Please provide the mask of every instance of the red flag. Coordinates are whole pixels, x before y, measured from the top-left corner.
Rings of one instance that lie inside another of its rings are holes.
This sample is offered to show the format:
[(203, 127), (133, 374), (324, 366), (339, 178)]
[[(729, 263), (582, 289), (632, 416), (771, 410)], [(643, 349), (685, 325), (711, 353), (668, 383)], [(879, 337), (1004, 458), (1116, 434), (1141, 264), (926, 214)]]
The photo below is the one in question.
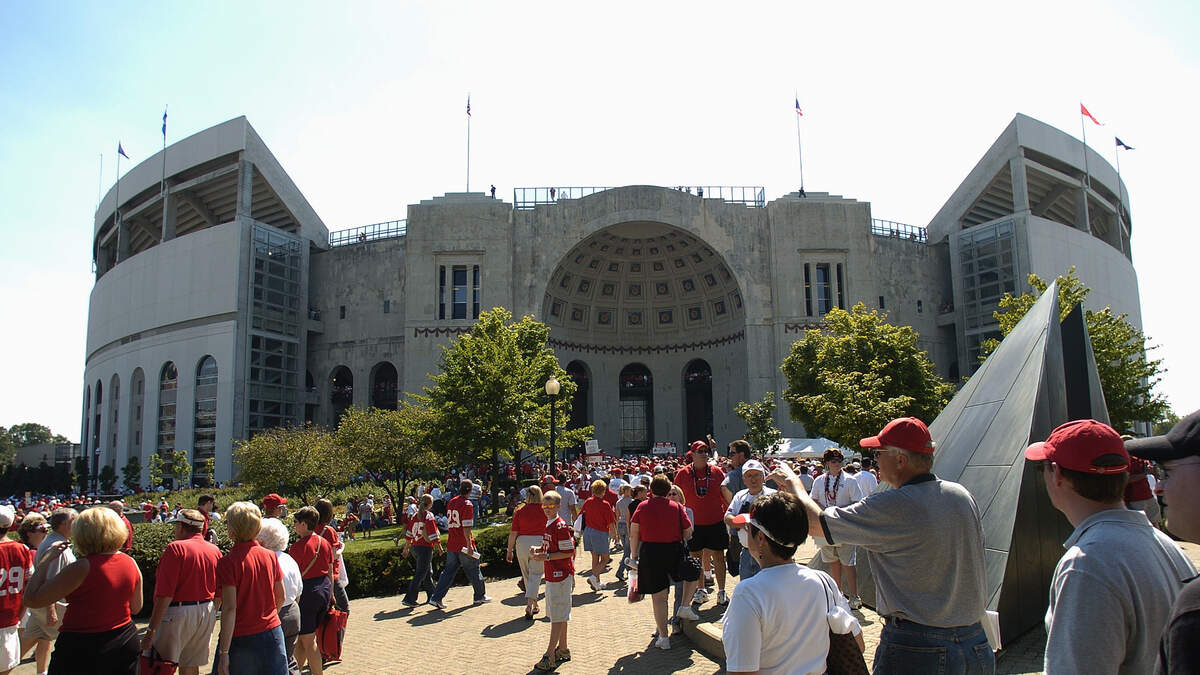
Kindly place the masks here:
[(1081, 102), (1080, 107), (1081, 115), (1085, 116), (1092, 120), (1096, 125), (1102, 125), (1087, 109)]

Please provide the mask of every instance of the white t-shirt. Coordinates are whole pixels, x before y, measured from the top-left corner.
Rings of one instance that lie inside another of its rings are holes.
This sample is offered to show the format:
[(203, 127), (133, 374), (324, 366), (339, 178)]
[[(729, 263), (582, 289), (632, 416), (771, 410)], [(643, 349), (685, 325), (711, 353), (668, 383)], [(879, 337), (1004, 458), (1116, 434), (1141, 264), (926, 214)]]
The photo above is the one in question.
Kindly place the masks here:
[(854, 477), (859, 483), (864, 498), (872, 494), (878, 485), (878, 479), (868, 471), (863, 470), (857, 473)]
[(618, 493), (621, 485), (627, 484), (625, 480), (621, 478), (612, 478), (609, 482), (608, 488), (611, 490)]
[[(795, 564), (783, 564), (764, 569), (752, 577), (739, 582), (734, 589), (723, 623), (723, 640), (727, 672), (759, 672), (764, 675), (777, 674), (820, 675), (826, 672), (826, 657), (829, 647), (828, 635), (830, 626), (827, 617), (830, 600), (835, 602), (846, 612), (837, 614), (844, 620), (849, 614), (849, 607), (839, 593), (827, 593), (826, 584), (833, 588), (833, 581), (825, 573)], [(852, 617), (849, 632), (858, 635), (862, 629)]]
[[(768, 496), (778, 491), (764, 485), (758, 494), (751, 494), (749, 488), (744, 489), (735, 494), (726, 511), (726, 515), (735, 516), (743, 512), (743, 508), (750, 504), (760, 496)], [(748, 548), (747, 532), (745, 528), (741, 528), (736, 530), (740, 543), (744, 548)], [(746, 512), (750, 511), (747, 507)]]
[(577, 505), (578, 499), (574, 491), (564, 485), (559, 485), (556, 490), (560, 495), (560, 499), (559, 515), (563, 518), (564, 522), (569, 522), (573, 521), (571, 507)]
[[(827, 473), (815, 478), (810, 492), (811, 496), (819, 505), (823, 509), (829, 506), (846, 506), (862, 499), (864, 495), (859, 482), (848, 474), (842, 471), (835, 477)], [(827, 483), (829, 487), (829, 495), (826, 495), (826, 487)]]
[(288, 605), (295, 601), (301, 593), (303, 584), (301, 572), (296, 562), (288, 553), (281, 551), (274, 551), (282, 572), (282, 579), (285, 593), (284, 606)]

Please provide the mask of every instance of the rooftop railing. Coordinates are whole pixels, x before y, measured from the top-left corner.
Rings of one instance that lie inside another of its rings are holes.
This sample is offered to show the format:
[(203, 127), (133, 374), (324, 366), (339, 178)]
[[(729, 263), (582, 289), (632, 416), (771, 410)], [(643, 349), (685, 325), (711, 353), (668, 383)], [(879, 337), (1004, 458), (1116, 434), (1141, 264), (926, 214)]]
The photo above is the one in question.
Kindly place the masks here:
[[(561, 199), (577, 199), (613, 188), (592, 186), (576, 187), (540, 187), (514, 188), (513, 202), (515, 210), (530, 210), (543, 205), (552, 205)], [(758, 186), (676, 186), (674, 189), (701, 197), (717, 199), (754, 208), (765, 208), (765, 188)]]
[(920, 226), (911, 225), (888, 220), (872, 219), (871, 228), (871, 233), (877, 236), (888, 237), (922, 243), (927, 242), (927, 228)]
[(407, 224), (406, 219), (378, 223), (331, 232), (329, 236), (329, 243), (331, 247), (343, 246), (371, 241), (406, 236)]

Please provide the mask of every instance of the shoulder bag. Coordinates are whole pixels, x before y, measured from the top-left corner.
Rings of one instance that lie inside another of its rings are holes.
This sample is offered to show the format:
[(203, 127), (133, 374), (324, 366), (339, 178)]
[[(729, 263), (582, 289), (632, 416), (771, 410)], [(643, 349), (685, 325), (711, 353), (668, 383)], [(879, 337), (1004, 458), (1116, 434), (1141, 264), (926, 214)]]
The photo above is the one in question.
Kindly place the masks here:
[(676, 506), (680, 525), (679, 557), (674, 576), (678, 580), (686, 582), (696, 581), (700, 578), (701, 570), (701, 562), (698, 558), (691, 556), (687, 545), (683, 540), (684, 527), (683, 522), (684, 512), (682, 507), (672, 502)]
[[(830, 627), (829, 632), (829, 649), (826, 661), (826, 667), (828, 675), (868, 675), (868, 671), (863, 653), (860, 649), (852, 633), (836, 633)], [(827, 616), (836, 606), (829, 584), (823, 576), (821, 581), (827, 597)]]

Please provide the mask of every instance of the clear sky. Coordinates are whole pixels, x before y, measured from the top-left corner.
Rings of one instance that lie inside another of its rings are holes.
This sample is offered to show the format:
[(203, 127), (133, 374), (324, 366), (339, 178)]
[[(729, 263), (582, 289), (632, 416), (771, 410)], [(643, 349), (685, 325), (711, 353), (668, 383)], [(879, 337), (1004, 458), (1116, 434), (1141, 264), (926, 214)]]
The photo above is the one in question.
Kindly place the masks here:
[(1182, 305), (1200, 246), (1195, 173), (1200, 147), (1194, 119), (1200, 103), (1200, 5), (1194, 2), (819, 3), (790, 1), (781, 3), (661, 2), (552, 3), (432, 2), (5, 3), (0, 28), (0, 308), (0, 426), (35, 420), (76, 441), (79, 435), (87, 303), (92, 284), (90, 244), (98, 193), (113, 186), (118, 140), (130, 156), (121, 172), (160, 149), (162, 106), (169, 104), (169, 143), (241, 114), (247, 116), (330, 230), (405, 217), (408, 203), (465, 188), (466, 97), (472, 95), (471, 188), (511, 199), (512, 187), (560, 185), (762, 185), (773, 200), (799, 184), (793, 95), (801, 100), (806, 187), (871, 202), (873, 217), (925, 225), (1018, 111), (1078, 136), (1080, 100), (1105, 126), (1088, 128), (1088, 143), (1113, 162), (1113, 133), (1137, 150), (1120, 155), (1133, 216), (1133, 256), (1140, 284), (1144, 328), (1168, 370), (1160, 387), (1180, 415), (1200, 408), (1200, 353), (1191, 343), (1200, 320)]

